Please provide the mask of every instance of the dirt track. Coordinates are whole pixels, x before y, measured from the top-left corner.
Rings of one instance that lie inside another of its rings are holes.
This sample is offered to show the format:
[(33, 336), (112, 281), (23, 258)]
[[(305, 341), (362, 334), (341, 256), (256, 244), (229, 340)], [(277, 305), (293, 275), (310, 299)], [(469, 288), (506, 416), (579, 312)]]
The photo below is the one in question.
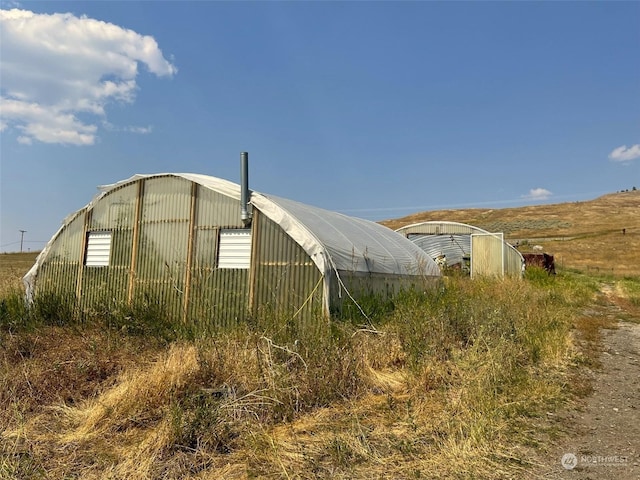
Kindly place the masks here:
[(612, 290), (608, 287), (603, 287), (604, 307), (588, 312), (591, 316), (604, 315), (614, 322), (615, 327), (603, 331), (600, 365), (587, 373), (591, 378), (593, 392), (579, 402), (578, 407), (561, 412), (558, 416), (560, 427), (566, 434), (549, 445), (545, 457), (539, 460), (541, 464), (532, 477), (537, 479), (606, 480), (640, 480), (640, 322), (640, 318), (630, 318), (629, 312), (622, 309), (612, 299)]

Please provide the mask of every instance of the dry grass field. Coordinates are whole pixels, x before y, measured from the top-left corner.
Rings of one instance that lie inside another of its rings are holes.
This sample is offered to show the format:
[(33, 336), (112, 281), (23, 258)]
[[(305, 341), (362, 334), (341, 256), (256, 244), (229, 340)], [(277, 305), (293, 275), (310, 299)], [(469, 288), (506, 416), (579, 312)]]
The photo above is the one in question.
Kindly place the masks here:
[[(35, 260), (35, 254), (0, 254), (0, 478), (30, 480), (45, 478), (120, 479), (286, 479), (535, 478), (536, 459), (544, 453), (549, 439), (562, 435), (562, 429), (548, 417), (591, 389), (583, 368), (596, 368), (602, 329), (611, 327), (613, 321), (584, 314), (599, 302), (601, 285), (606, 283), (613, 298), (636, 318), (640, 310), (639, 247), (640, 194), (631, 192), (605, 196), (590, 202), (510, 209), (427, 212), (385, 223), (394, 227), (427, 219), (451, 220), (474, 224), (531, 245), (538, 244), (559, 257), (557, 277), (534, 271), (524, 281), (449, 277), (436, 288), (408, 294), (397, 300), (392, 310), (364, 325), (362, 320), (320, 320), (314, 329), (298, 327), (287, 319), (265, 318), (213, 337), (197, 336), (157, 336), (144, 329), (147, 319), (62, 318), (47, 308), (23, 313), (20, 279)], [(138, 334), (121, 327), (131, 320), (142, 326)], [(607, 249), (616, 255), (598, 255)]]
[(0, 254), (0, 292), (4, 293), (11, 289), (18, 288), (22, 288), (22, 284), (21, 279), (34, 263), (39, 252), (30, 252), (28, 253), (12, 253)]
[(506, 241), (514, 245), (519, 242), (521, 251), (530, 251), (534, 245), (541, 245), (545, 252), (552, 254), (560, 268), (577, 269), (595, 273), (610, 274), (617, 276), (640, 276), (640, 190), (608, 194), (590, 201), (576, 202), (501, 209), (467, 209), (420, 212), (406, 217), (380, 222), (393, 229), (424, 221), (452, 221), (470, 224), (492, 232), (504, 232)]

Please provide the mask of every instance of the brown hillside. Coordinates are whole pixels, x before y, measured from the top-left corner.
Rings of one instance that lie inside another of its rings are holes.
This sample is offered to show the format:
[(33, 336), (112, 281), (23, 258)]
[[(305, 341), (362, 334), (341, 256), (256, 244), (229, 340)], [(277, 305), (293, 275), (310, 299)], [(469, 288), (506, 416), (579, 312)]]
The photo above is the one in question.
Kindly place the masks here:
[(533, 245), (540, 245), (547, 252), (555, 255), (557, 265), (562, 268), (574, 268), (618, 275), (640, 275), (640, 190), (609, 194), (587, 201), (497, 209), (471, 209), (445, 210), (421, 212), (401, 218), (380, 222), (393, 229), (409, 224), (432, 220), (454, 221), (474, 225), (492, 232), (503, 232), (507, 241), (515, 245), (519, 244), (522, 251), (529, 251)]

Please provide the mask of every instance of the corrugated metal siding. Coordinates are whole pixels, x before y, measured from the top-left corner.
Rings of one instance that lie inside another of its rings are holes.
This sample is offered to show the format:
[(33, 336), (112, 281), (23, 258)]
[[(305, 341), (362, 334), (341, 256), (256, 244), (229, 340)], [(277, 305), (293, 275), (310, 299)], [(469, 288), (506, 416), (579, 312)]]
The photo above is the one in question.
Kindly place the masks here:
[(55, 241), (51, 246), (49, 253), (43, 262), (38, 272), (36, 294), (53, 294), (71, 298), (75, 297), (78, 273), (82, 259), (82, 246), (84, 239), (84, 211), (80, 211), (76, 216), (59, 234)]
[(427, 234), (431, 235), (454, 234), (469, 235), (473, 233), (483, 233), (482, 229), (470, 225), (454, 222), (426, 222), (418, 224), (406, 226), (396, 230), (406, 236), (410, 234)]
[(88, 226), (89, 230), (107, 230), (132, 229), (135, 219), (135, 209), (137, 193), (137, 184), (130, 184), (117, 189), (110, 192), (99, 201), (92, 206), (90, 222)]
[[(367, 297), (372, 297), (381, 300), (389, 300), (403, 290), (428, 288), (438, 281), (440, 277), (402, 276), (397, 276), (375, 273), (376, 274), (358, 272), (338, 271), (339, 281), (335, 273), (332, 273), (330, 292), (331, 290), (330, 311), (337, 314), (342, 311), (345, 303), (351, 301), (350, 296), (358, 302)], [(348, 290), (348, 294), (344, 291), (344, 287)]]
[[(168, 176), (137, 181), (110, 192), (93, 204), (90, 212), (81, 211), (61, 232), (50, 248), (50, 253), (43, 262), (38, 273), (37, 294), (45, 292), (78, 295), (80, 306), (85, 310), (118, 307), (130, 300), (142, 299), (164, 305), (169, 315), (183, 319), (183, 307), (187, 305), (187, 318), (197, 322), (215, 323), (220, 326), (231, 325), (247, 314), (249, 273), (247, 269), (219, 269), (216, 264), (220, 227), (241, 228), (239, 201), (198, 186), (194, 224), (191, 226), (192, 183), (184, 179)], [(111, 232), (111, 247), (108, 267), (83, 266), (83, 250), (87, 231), (102, 230)], [(138, 227), (138, 246), (134, 245), (139, 182), (144, 182)], [(191, 271), (191, 277), (185, 276), (189, 241), (193, 241)], [(191, 282), (189, 303), (184, 300), (185, 278)], [(130, 261), (136, 252), (136, 261), (132, 272)]]
[(191, 282), (188, 317), (203, 328), (226, 328), (247, 317), (249, 286), (249, 271), (245, 269), (219, 269), (217, 263), (220, 228), (243, 228), (240, 216), (240, 202), (236, 200), (198, 185), (194, 232), (193, 262), (191, 272)]
[(121, 269), (114, 269), (113, 267), (101, 268), (85, 267), (81, 280), (81, 290), (82, 292), (79, 303), (84, 311), (104, 310), (109, 311), (126, 305), (126, 287), (128, 280), (128, 271)]
[(183, 295), (189, 234), (189, 225), (191, 202), (191, 182), (176, 177), (161, 177), (145, 180), (142, 202), (135, 270), (135, 281), (133, 297), (159, 303), (168, 313), (177, 318), (181, 316), (184, 299)]
[(81, 283), (79, 294), (79, 303), (83, 310), (116, 308), (125, 304), (127, 300), (127, 292), (131, 259), (133, 230), (135, 218), (135, 207), (138, 188), (136, 183), (116, 189), (100, 199), (87, 214), (87, 230), (109, 230), (111, 234), (111, 247), (109, 268), (95, 268), (85, 265), (79, 274)]
[(524, 272), (524, 260), (520, 252), (512, 246), (507, 244), (507, 246), (504, 251), (504, 260), (505, 274), (514, 277), (521, 277)]
[(258, 315), (262, 311), (272, 312), (278, 315), (294, 315), (298, 318), (307, 320), (322, 312), (323, 287), (321, 274), (307, 253), (276, 224), (262, 215), (258, 215), (257, 232), (254, 236), (254, 241), (258, 241), (258, 246), (255, 279), (254, 307)]
[(240, 217), (240, 201), (198, 185), (198, 203), (196, 215), (196, 224), (198, 229), (217, 228), (242, 228), (243, 226)]
[(471, 252), (471, 244), (470, 235), (460, 234), (426, 234), (410, 233), (408, 238), (427, 253), (431, 258), (435, 259), (440, 255), (446, 255), (447, 266), (462, 264), (465, 257), (469, 257)]
[(504, 246), (503, 234), (471, 234), (471, 278), (481, 276), (503, 276), (504, 272)]
[(248, 299), (248, 269), (224, 269), (200, 267), (194, 269), (191, 279), (191, 295), (189, 307), (189, 316), (191, 321), (204, 328), (227, 328), (246, 318)]

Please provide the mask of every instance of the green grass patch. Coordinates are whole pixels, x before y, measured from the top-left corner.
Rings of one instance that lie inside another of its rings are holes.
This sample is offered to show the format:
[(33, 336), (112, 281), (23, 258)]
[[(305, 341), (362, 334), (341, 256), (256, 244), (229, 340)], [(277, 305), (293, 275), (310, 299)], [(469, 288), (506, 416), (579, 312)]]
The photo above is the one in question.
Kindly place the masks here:
[(619, 281), (619, 284), (623, 290), (624, 294), (631, 304), (637, 307), (640, 307), (640, 277), (626, 277)]

